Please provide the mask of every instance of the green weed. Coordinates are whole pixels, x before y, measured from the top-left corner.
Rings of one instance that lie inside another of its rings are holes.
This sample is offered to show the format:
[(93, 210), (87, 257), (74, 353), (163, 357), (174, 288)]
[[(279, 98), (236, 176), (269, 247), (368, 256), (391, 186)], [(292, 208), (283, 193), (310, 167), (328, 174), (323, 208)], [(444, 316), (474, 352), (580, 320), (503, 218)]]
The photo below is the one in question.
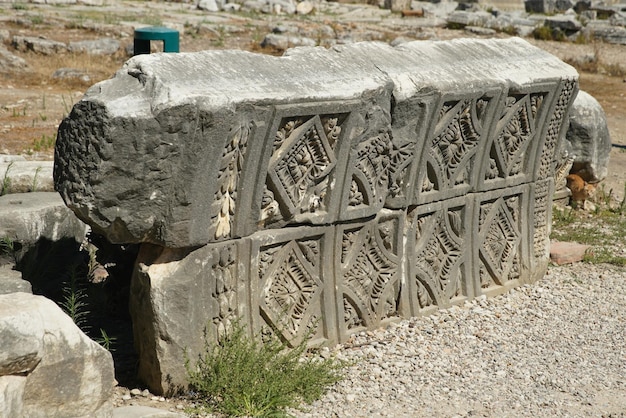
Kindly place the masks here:
[(0, 196), (7, 194), (8, 194), (11, 187), (11, 179), (9, 176), (9, 172), (12, 167), (14, 163), (12, 160), (7, 166), (1, 183), (0, 184)]
[(190, 381), (190, 387), (197, 392), (204, 410), (216, 411), (231, 416), (269, 417), (274, 416), (288, 416), (286, 408), (300, 408), (302, 403), (309, 403), (320, 398), (330, 386), (340, 380), (344, 364), (333, 360), (322, 361), (306, 356), (306, 338), (294, 348), (290, 349), (276, 337), (272, 337), (264, 343), (259, 340), (248, 336), (242, 326), (237, 323), (223, 337), (218, 344), (206, 340), (205, 351), (194, 366), (187, 358), (185, 365)]

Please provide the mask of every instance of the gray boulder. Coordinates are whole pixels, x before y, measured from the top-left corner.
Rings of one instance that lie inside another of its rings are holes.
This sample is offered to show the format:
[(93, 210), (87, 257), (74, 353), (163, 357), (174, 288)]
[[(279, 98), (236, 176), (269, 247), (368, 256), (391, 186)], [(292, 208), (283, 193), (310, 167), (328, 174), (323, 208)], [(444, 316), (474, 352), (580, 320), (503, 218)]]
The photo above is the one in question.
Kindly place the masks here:
[(120, 43), (118, 40), (110, 38), (103, 38), (101, 39), (70, 42), (68, 48), (70, 52), (76, 52), (87, 53), (93, 55), (111, 55), (116, 53), (120, 48)]
[(115, 380), (111, 354), (86, 336), (58, 306), (46, 298), (25, 293), (14, 293), (0, 296), (0, 400), (0, 415), (8, 417), (28, 416), (33, 418), (110, 417), (112, 409), (110, 402)]
[(578, 174), (586, 181), (592, 183), (600, 182), (607, 176), (611, 142), (605, 114), (601, 106), (595, 98), (583, 91), (579, 91), (570, 113), (569, 126), (566, 135), (569, 148), (568, 153), (575, 159), (570, 173)]
[(14, 36), (13, 39), (13, 47), (20, 51), (27, 52), (25, 51), (30, 51), (46, 55), (51, 55), (69, 51), (67, 45), (64, 43), (48, 39), (44, 37), (36, 37)]
[(20, 57), (9, 52), (4, 46), (0, 44), (0, 74), (5, 73), (11, 73), (18, 72), (29, 71), (28, 63)]
[(22, 274), (18, 271), (13, 269), (13, 264), (8, 264), (2, 265), (2, 260), (0, 260), (0, 295), (8, 294), (17, 292), (32, 293), (32, 285), (27, 281), (22, 279)]

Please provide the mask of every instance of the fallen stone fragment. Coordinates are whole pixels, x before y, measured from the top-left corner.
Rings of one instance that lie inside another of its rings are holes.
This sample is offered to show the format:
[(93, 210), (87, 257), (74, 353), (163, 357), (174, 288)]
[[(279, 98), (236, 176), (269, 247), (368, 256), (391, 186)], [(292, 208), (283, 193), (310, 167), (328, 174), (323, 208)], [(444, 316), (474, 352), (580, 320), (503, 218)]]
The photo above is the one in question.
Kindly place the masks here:
[(52, 40), (42, 37), (36, 37), (14, 36), (12, 41), (13, 45), (17, 50), (25, 52), (30, 51), (47, 55), (51, 55), (69, 51), (67, 45), (64, 43)]
[(114, 55), (120, 48), (120, 43), (118, 40), (110, 38), (103, 38), (101, 39), (70, 42), (68, 48), (70, 52), (75, 52), (86, 53), (92, 55)]
[(17, 72), (30, 71), (28, 64), (25, 60), (18, 56), (13, 54), (7, 50), (4, 46), (0, 45), (0, 73), (13, 73)]
[(19, 243), (24, 248), (35, 243), (43, 238), (52, 241), (57, 241), (63, 238), (72, 238), (79, 242), (83, 241), (88, 230), (88, 226), (78, 220), (72, 211), (65, 206), (58, 193), (54, 192), (35, 192), (33, 193), (23, 193), (0, 196), (0, 237), (6, 237), (14, 242)]
[(0, 186), (3, 194), (33, 192), (37, 191), (42, 192), (50, 192), (54, 191), (53, 178), (53, 161), (27, 161), (11, 160), (13, 161), (0, 162)]
[(22, 293), (0, 295), (0, 346), (4, 348), (0, 352), (0, 397), (9, 402), (0, 403), (0, 412), (5, 416), (26, 416), (35, 418), (110, 417), (112, 412), (110, 401), (115, 381), (112, 356), (109, 352), (87, 337), (55, 303), (43, 297)]
[(573, 242), (568, 242), (552, 241), (550, 247), (550, 258), (552, 262), (558, 265), (569, 264), (582, 261), (587, 251), (590, 247), (589, 245), (585, 245)]
[(590, 183), (597, 183), (603, 180), (608, 175), (608, 166), (611, 149), (611, 141), (605, 113), (598, 101), (589, 94), (580, 90), (574, 101), (570, 115), (566, 138), (567, 151), (570, 157), (574, 159), (570, 172), (580, 175), (584, 180)]

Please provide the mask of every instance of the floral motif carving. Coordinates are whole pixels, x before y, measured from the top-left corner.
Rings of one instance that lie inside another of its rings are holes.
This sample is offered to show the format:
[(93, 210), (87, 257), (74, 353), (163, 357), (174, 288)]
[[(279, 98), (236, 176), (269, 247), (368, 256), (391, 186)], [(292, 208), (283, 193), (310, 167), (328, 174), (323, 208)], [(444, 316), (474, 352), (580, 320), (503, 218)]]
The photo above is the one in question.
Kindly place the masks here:
[(220, 160), (220, 169), (218, 173), (218, 180), (219, 188), (215, 195), (214, 205), (217, 206), (219, 211), (213, 222), (215, 239), (227, 238), (231, 236), (232, 225), (237, 197), (237, 187), (243, 164), (249, 138), (252, 128), (252, 123), (248, 121), (242, 121), (240, 124), (232, 129), (229, 134), (229, 139)]
[(534, 227), (533, 242), (534, 256), (538, 259), (542, 259), (547, 260), (549, 256), (549, 232), (548, 217), (549, 203), (550, 180), (540, 180), (535, 183), (534, 205), (533, 214)]
[(493, 202), (486, 202), (480, 205), (479, 225), (480, 253), (480, 264), (481, 284), (493, 282), (498, 285), (503, 285), (508, 281), (513, 279), (514, 266), (518, 261), (518, 255), (521, 238), (520, 223), (520, 208), (518, 196), (512, 196), (505, 199), (501, 198)]
[(421, 308), (435, 304), (440, 305), (449, 303), (450, 299), (458, 295), (462, 278), (461, 266), (464, 260), (463, 253), (463, 241), (462, 209), (449, 209), (418, 216), (414, 223), (415, 227), (415, 241), (413, 252), (409, 258), (413, 262), (412, 269), (417, 292), (417, 300)]
[(328, 177), (337, 162), (333, 148), (341, 135), (341, 127), (339, 123), (343, 120), (344, 116), (330, 117), (313, 116), (288, 119), (283, 122), (277, 132), (274, 143), (274, 151), (269, 163), (268, 179), (262, 199), (261, 221), (271, 220), (282, 214), (285, 218), (291, 218), (299, 213), (310, 212), (316, 212), (324, 209)]
[(426, 175), (420, 185), (422, 192), (437, 190), (454, 187), (460, 184), (468, 184), (470, 176), (470, 161), (475, 154), (481, 138), (483, 126), (482, 120), (489, 105), (489, 100), (485, 98), (480, 99), (445, 102), (440, 111), (440, 119), (435, 130), (434, 138), (430, 142), (428, 150), (426, 165)]
[(536, 118), (539, 110), (544, 100), (544, 94), (535, 93), (535, 94), (508, 96), (505, 100), (505, 105), (500, 119), (497, 126), (497, 136), (491, 147), (490, 158), (490, 166), (485, 175), (486, 179), (503, 178), (516, 175), (524, 171), (525, 155), (527, 149), (535, 136), (536, 130)]
[(261, 252), (259, 256), (259, 271), (261, 275), (261, 313), (272, 327), (282, 334), (286, 340), (292, 342), (302, 337), (319, 311), (319, 301), (322, 290), (322, 284), (319, 272), (319, 262), (318, 243), (314, 241), (308, 241), (301, 243), (290, 241), (286, 245), (273, 247)]
[(372, 325), (385, 318), (397, 315), (397, 302), (399, 287), (397, 255), (389, 250), (390, 244), (385, 244), (385, 240), (392, 239), (388, 234), (397, 234), (397, 224), (393, 232), (389, 230), (393, 222), (382, 227), (374, 223), (357, 230), (353, 230), (348, 233), (344, 232), (342, 245), (344, 254), (341, 269), (344, 299), (344, 305), (348, 304), (349, 311), (344, 313), (347, 327), (357, 324)]
[(212, 320), (218, 340), (222, 338), (229, 329), (230, 331), (233, 321), (237, 320), (237, 284), (235, 268), (235, 244), (230, 244), (214, 249), (211, 253), (211, 270), (215, 280), (215, 285), (212, 290), (212, 296), (216, 302), (218, 308), (214, 312)]

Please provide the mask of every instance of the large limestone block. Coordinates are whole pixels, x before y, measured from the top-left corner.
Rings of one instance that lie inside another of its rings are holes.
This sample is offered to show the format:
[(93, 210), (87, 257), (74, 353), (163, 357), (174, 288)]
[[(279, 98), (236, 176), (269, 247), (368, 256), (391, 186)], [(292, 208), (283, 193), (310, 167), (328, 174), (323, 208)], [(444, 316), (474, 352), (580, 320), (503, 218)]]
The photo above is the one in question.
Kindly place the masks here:
[(244, 253), (245, 249), (238, 241), (229, 243), (209, 245), (194, 251), (174, 250), (147, 244), (143, 244), (137, 258), (137, 266), (131, 283), (130, 306), (133, 322), (134, 342), (139, 356), (138, 375), (149, 387), (153, 393), (169, 393), (176, 392), (187, 385), (187, 375), (184, 365), (186, 357), (194, 363), (203, 350), (206, 342), (213, 345), (235, 319), (247, 317), (246, 261), (249, 257)]
[(66, 207), (58, 193), (54, 192), (35, 192), (33, 193), (23, 193), (0, 196), (0, 238), (6, 237), (24, 246), (33, 244), (42, 238), (52, 241), (57, 241), (63, 238), (73, 238), (78, 242), (82, 242), (88, 230), (87, 226), (76, 217), (73, 212)]
[[(44, 297), (21, 293), (0, 296), (0, 343), (3, 348), (0, 361), (1, 375), (24, 375), (25, 382), (8, 382), (3, 379), (5, 399), (20, 399), (23, 416), (36, 417), (104, 417), (111, 414), (110, 400), (115, 380), (111, 354), (86, 336), (58, 306)], [(19, 389), (21, 396), (16, 394)]]
[(80, 217), (114, 242), (149, 242), (169, 247), (185, 247), (245, 236), (260, 230), (299, 224), (323, 225), (373, 216), (385, 206), (395, 208), (461, 196), (468, 192), (496, 189), (549, 177), (554, 169), (554, 149), (560, 138), (562, 122), (577, 84), (577, 74), (570, 66), (520, 39), (498, 40), (464, 40), (445, 42), (411, 42), (395, 48), (385, 44), (365, 43), (333, 48), (297, 48), (278, 58), (237, 51), (209, 51), (191, 54), (156, 54), (133, 57), (114, 78), (92, 87), (59, 127), (55, 164), (55, 182), (67, 205)]
[(586, 182), (595, 183), (602, 181), (608, 175), (608, 166), (611, 147), (611, 140), (604, 111), (596, 99), (584, 91), (579, 91), (571, 109), (569, 120), (569, 126), (566, 136), (567, 142), (566, 147), (570, 158), (574, 158), (574, 163), (570, 172), (579, 174)]
[(0, 179), (3, 183), (3, 194), (31, 192), (39, 191), (40, 192), (50, 192), (54, 191), (52, 173), (53, 175), (53, 161), (17, 161), (0, 161)]
[(330, 222), (338, 216), (343, 176), (352, 141), (363, 141), (364, 135), (379, 135), (380, 113), (388, 119), (391, 84), (388, 79), (371, 65), (364, 67), (343, 59), (337, 54), (319, 48), (306, 57), (279, 58), (238, 51), (208, 51), (197, 53), (143, 55), (131, 58), (114, 78), (92, 87), (60, 126), (55, 158), (55, 179), (57, 188), (70, 208), (113, 242), (150, 242), (173, 247), (185, 247), (248, 234), (256, 229), (259, 222)]

